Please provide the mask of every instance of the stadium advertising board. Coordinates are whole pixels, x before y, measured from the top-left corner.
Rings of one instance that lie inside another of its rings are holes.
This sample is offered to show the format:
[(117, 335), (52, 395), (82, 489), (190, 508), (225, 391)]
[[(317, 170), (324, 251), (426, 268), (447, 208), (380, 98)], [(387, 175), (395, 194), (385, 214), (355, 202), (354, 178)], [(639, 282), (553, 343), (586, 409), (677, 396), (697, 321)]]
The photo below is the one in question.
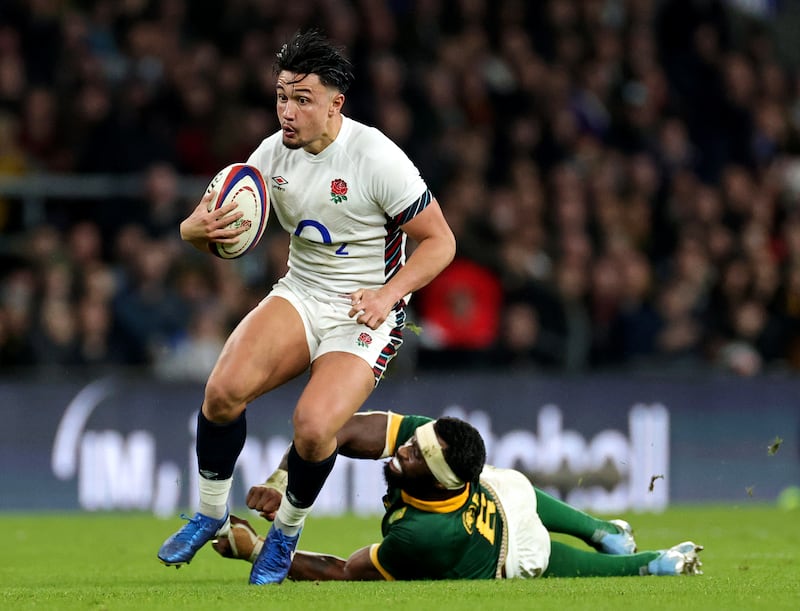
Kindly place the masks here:
[[(484, 435), (491, 464), (523, 470), (540, 486), (579, 506), (596, 512), (659, 511), (671, 502), (772, 500), (783, 487), (800, 482), (800, 466), (797, 455), (798, 411), (795, 400), (800, 383), (746, 380), (664, 381), (602, 376), (567, 380), (493, 376), (449, 376), (385, 381), (365, 408), (435, 415), (456, 415), (472, 422)], [(1, 434), (0, 467), (6, 492), (0, 499), (1, 510), (140, 510), (168, 516), (195, 505), (197, 487), (194, 448), (195, 417), (202, 397), (202, 386), (160, 383), (147, 379), (109, 377), (73, 383), (41, 385), (20, 382), (0, 384), (0, 396), (10, 425)], [(237, 467), (233, 504), (241, 507), (248, 486), (262, 481), (278, 462), (291, 438), (291, 411), (301, 386), (289, 385), (256, 402), (248, 410), (248, 438)], [(316, 514), (380, 513), (383, 484), (381, 464), (340, 458), (316, 506)]]

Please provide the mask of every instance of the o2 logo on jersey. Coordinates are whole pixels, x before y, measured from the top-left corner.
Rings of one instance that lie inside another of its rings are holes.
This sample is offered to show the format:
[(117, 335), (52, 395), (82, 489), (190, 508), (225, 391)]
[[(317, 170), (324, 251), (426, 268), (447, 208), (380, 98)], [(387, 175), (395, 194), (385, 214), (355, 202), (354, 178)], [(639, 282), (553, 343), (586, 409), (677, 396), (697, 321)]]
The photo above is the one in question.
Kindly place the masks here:
[(304, 229), (310, 228), (316, 229), (319, 233), (323, 243), (326, 244), (332, 244), (332, 239), (329, 230), (321, 223), (314, 220), (306, 219), (299, 222), (294, 232), (294, 235), (299, 237)]
[[(315, 229), (319, 234), (322, 239), (322, 242), (327, 245), (332, 245), (332, 240), (330, 232), (323, 224), (317, 221), (309, 219), (304, 219), (299, 222), (294, 232), (295, 236), (300, 237), (303, 230), (308, 228)], [(336, 255), (341, 256), (348, 256), (347, 243), (342, 243), (335, 252)]]

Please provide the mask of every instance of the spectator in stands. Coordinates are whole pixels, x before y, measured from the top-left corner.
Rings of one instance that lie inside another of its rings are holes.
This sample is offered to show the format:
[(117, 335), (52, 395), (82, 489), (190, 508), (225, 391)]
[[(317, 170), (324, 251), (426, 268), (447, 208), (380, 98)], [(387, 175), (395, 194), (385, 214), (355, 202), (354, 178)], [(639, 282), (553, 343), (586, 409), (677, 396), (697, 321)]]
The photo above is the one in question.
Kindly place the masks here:
[(144, 216), (140, 221), (146, 228), (149, 236), (155, 239), (172, 240), (179, 242), (179, 235), (175, 228), (185, 216), (189, 207), (187, 201), (181, 198), (178, 189), (178, 175), (176, 169), (171, 164), (164, 162), (157, 162), (150, 166), (145, 173), (144, 185), (144, 199), (141, 212)]
[(425, 366), (444, 369), (486, 363), (486, 359), (498, 337), (503, 296), (499, 280), (489, 269), (466, 259), (456, 259), (439, 276), (417, 295), (415, 309), (420, 318), (418, 323), (421, 328), (421, 349), (419, 355)]
[(172, 347), (157, 354), (155, 358), (155, 373), (164, 380), (179, 380), (205, 383), (218, 358), (228, 334), (228, 327), (223, 310), (218, 306), (210, 305), (197, 308), (192, 314), (186, 335), (178, 339)]
[[(800, 253), (796, 159), (800, 156), (800, 82), (793, 76), (799, 65), (767, 21), (739, 13), (732, 2), (712, 1), (582, 3), (578, 1), (369, 3), (341, 2), (295, 3), (284, 12), (267, 3), (98, 2), (68, 5), (8, 0), (0, 4), (0, 177), (34, 171), (139, 173), (148, 192), (138, 201), (49, 198), (37, 202), (45, 228), (34, 227), (30, 207), (0, 206), (2, 352), (6, 362), (35, 362), (27, 337), (40, 309), (72, 319), (85, 309), (97, 324), (90, 345), (103, 325), (103, 307), (79, 291), (46, 308), (38, 297), (21, 298), (24, 276), (41, 286), (50, 267), (65, 260), (79, 279), (99, 268), (92, 222), (102, 235), (101, 263), (113, 270), (111, 328), (137, 329), (136, 319), (120, 311), (147, 237), (171, 241), (182, 204), (173, 191), (178, 174), (211, 174), (250, 151), (273, 126), (271, 81), (263, 76), (263, 59), (276, 40), (299, 28), (317, 25), (368, 61), (347, 103), (355, 117), (380, 126), (406, 148), (435, 191), (459, 239), (459, 258), (492, 276), (509, 311), (491, 310), (497, 321), (493, 339), (465, 359), (473, 366), (488, 366), (501, 345), (530, 344), (502, 334), (500, 320), (567, 342), (556, 366), (569, 371), (701, 358), (710, 368), (720, 363), (723, 345), (748, 346), (741, 372), (800, 365), (795, 279)], [(261, 287), (282, 274), (278, 238), (268, 232), (261, 247), (241, 262), (202, 262), (202, 273), (223, 287), (216, 304), (227, 324), (234, 324)], [(148, 284), (154, 296), (176, 291), (172, 274), (157, 274)], [(431, 326), (422, 325), (423, 357), (436, 360)], [(168, 324), (170, 338), (187, 335), (189, 315)], [(144, 350), (137, 361), (149, 367), (155, 355)], [(649, 276), (651, 291), (632, 280)], [(551, 295), (560, 306), (552, 309), (542, 295)]]
[(31, 342), (31, 332), (34, 325), (33, 314), (36, 307), (35, 295), (36, 285), (36, 278), (32, 268), (23, 264), (2, 275), (2, 289), (0, 293), (0, 361), (3, 365), (3, 371), (18, 375), (21, 367), (28, 367), (39, 365)]
[(72, 366), (80, 364), (78, 331), (76, 313), (71, 301), (63, 298), (51, 298), (41, 303), (32, 333), (31, 343), (37, 365), (49, 375), (66, 374)]
[[(0, 176), (10, 176), (14, 177), (24, 175), (28, 169), (27, 161), (18, 142), (19, 122), (17, 117), (0, 109)], [(8, 232), (19, 231), (23, 221), (23, 215), (17, 202), (0, 196), (0, 231)]]
[(135, 362), (149, 365), (158, 352), (168, 348), (183, 334), (189, 315), (185, 304), (169, 281), (173, 263), (171, 251), (164, 243), (156, 240), (147, 240), (135, 255), (127, 284), (120, 289), (113, 302), (113, 312), (125, 341), (129, 345)]

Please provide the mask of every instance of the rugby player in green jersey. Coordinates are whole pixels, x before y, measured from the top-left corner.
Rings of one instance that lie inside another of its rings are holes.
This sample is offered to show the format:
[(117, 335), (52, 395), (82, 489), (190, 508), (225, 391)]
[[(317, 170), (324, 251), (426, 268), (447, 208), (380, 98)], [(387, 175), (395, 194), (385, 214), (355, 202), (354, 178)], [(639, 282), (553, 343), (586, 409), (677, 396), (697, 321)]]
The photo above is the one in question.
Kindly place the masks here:
[[(384, 501), (386, 512), (382, 521), (382, 541), (355, 551), (348, 559), (328, 555), (299, 551), (294, 554), (288, 578), (296, 580), (377, 580), (464, 579), (701, 574), (698, 553), (703, 548), (689, 540), (666, 550), (637, 552), (630, 525), (622, 520), (603, 521), (568, 505), (532, 486), (521, 472), (485, 466), (485, 446), (477, 429), (457, 418), (432, 419), (419, 416), (404, 416), (386, 411), (356, 414), (337, 435), (340, 454), (356, 458), (389, 459), (384, 468), (388, 489)], [(247, 521), (232, 515), (230, 525), (213, 545), (222, 556), (251, 560), (257, 556), (263, 541)], [(264, 484), (250, 488), (247, 505), (272, 520), (285, 488), (285, 471), (280, 468)], [(549, 532), (573, 535), (598, 551), (580, 549), (550, 538)]]

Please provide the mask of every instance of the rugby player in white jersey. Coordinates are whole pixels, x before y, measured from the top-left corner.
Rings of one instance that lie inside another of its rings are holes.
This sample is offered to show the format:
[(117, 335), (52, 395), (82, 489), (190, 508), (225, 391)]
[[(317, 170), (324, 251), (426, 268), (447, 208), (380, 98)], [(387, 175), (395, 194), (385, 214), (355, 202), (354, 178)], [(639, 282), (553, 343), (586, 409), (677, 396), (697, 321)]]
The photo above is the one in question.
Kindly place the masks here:
[[(294, 439), (288, 455), (286, 492), (262, 550), (250, 574), (250, 584), (280, 583), (286, 576), (305, 518), (331, 470), (337, 454), (336, 434), (371, 394), (402, 341), (404, 307), (410, 294), (427, 284), (449, 264), (455, 254), (455, 240), (437, 202), (407, 156), (383, 134), (342, 115), (345, 94), (353, 78), (351, 62), (317, 31), (298, 33), (276, 54), (276, 108), (281, 130), (264, 140), (246, 161), (263, 172), (276, 218), (291, 237), (287, 273), (231, 333), (209, 378), (196, 427), (200, 501), (198, 513), (162, 545), (157, 556), (166, 565), (179, 566), (190, 561), (199, 548), (230, 526), (227, 505), (234, 467), (246, 439), (245, 412), (249, 402), (305, 372), (311, 372), (293, 412)], [(225, 228), (239, 215), (231, 205), (208, 212), (209, 194), (181, 224), (181, 238), (207, 253), (210, 243), (235, 243), (240, 230)], [(406, 235), (416, 243), (415, 251), (405, 260)]]

